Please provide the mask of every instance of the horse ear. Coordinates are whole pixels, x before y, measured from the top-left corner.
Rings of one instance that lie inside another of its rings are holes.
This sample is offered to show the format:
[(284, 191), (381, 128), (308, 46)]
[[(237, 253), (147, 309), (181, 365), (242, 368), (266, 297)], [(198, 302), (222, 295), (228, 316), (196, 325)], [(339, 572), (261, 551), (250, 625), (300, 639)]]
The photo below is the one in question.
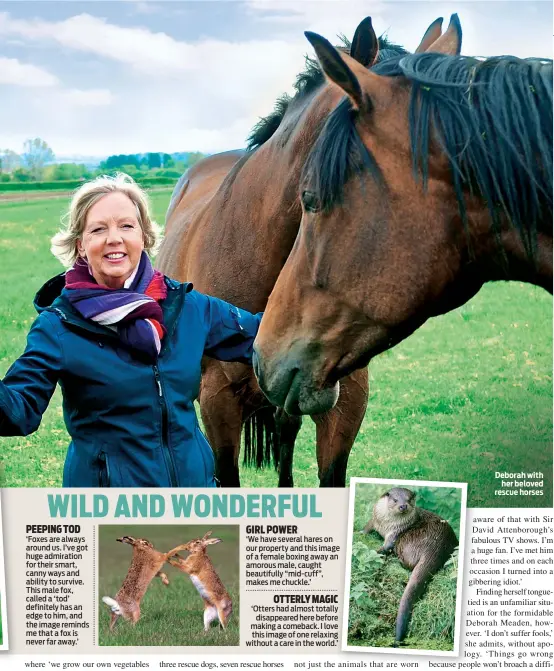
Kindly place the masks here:
[(379, 50), (379, 45), (378, 40), (372, 25), (372, 21), (371, 17), (366, 17), (358, 26), (355, 32), (352, 42), (350, 52), (350, 56), (366, 67), (372, 66), (377, 61)]
[[(351, 99), (355, 107), (359, 109), (363, 105), (364, 97), (359, 81), (353, 70), (362, 66), (356, 60), (345, 54), (341, 55), (331, 44), (328, 40), (317, 34), (306, 30), (305, 35), (313, 47), (315, 51), (322, 69), (325, 74), (329, 79), (343, 90)], [(349, 67), (350, 62), (354, 67)]]
[(462, 28), (457, 14), (452, 14), (447, 30), (434, 42), (425, 50), (428, 52), (433, 52), (442, 53), (448, 55), (459, 55), (461, 50), (462, 34)]
[(419, 45), (414, 53), (421, 53), (426, 51), (442, 34), (442, 26), (443, 18), (439, 17), (433, 22), (430, 25), (426, 31)]

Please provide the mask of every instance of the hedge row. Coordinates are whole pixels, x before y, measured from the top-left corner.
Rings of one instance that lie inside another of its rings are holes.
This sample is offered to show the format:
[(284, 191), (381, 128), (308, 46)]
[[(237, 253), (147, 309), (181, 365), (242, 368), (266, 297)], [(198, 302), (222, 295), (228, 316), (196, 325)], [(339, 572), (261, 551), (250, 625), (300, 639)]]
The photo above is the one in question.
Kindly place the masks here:
[[(63, 180), (47, 182), (43, 181), (31, 182), (0, 182), (0, 192), (7, 192), (49, 190), (57, 190), (68, 191), (78, 188), (84, 182), (81, 180)], [(175, 177), (161, 176), (159, 177), (149, 177), (139, 178), (137, 181), (141, 186), (146, 187), (168, 185), (173, 185), (177, 181)]]
[(79, 180), (62, 180), (64, 181), (48, 182), (4, 182), (0, 183), (0, 192), (4, 192), (46, 190), (71, 190), (77, 188), (82, 182)]

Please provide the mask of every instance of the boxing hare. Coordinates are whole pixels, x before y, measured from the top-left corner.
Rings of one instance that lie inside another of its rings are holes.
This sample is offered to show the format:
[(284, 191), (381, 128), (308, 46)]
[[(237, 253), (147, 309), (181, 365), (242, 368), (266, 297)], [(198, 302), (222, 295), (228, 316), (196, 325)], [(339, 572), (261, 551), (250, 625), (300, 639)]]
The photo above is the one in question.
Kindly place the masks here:
[(102, 600), (111, 610), (110, 632), (112, 630), (119, 616), (136, 623), (140, 617), (140, 603), (150, 583), (155, 576), (160, 577), (164, 584), (168, 585), (169, 581), (165, 573), (161, 572), (161, 569), (170, 556), (180, 549), (176, 547), (167, 553), (158, 552), (148, 540), (141, 538), (134, 538), (130, 536), (124, 536), (116, 540), (123, 543), (133, 546), (133, 556), (132, 561), (121, 587), (114, 598), (105, 595)]
[(177, 550), (186, 550), (191, 554), (185, 559), (177, 554), (168, 558), (169, 563), (188, 575), (204, 601), (205, 606), (204, 613), (204, 630), (208, 631), (212, 621), (217, 618), (224, 630), (232, 611), (232, 602), (229, 595), (216, 572), (212, 563), (206, 552), (207, 546), (221, 542), (219, 538), (209, 538), (212, 532), (208, 531), (201, 539), (193, 540), (181, 546)]

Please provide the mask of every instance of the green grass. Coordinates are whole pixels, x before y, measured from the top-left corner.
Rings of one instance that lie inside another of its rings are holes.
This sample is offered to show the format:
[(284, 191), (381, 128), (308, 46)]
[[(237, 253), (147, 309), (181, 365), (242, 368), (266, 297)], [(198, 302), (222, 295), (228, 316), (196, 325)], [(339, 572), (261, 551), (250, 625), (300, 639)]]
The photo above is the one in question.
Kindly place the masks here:
[[(99, 529), (98, 548), (99, 559), (98, 582), (98, 645), (112, 646), (238, 646), (240, 637), (239, 616), (239, 590), (240, 586), (239, 553), (239, 527), (235, 525), (218, 526), (166, 525), (147, 526), (137, 525), (101, 525)], [(208, 554), (232, 601), (233, 610), (225, 632), (214, 622), (208, 632), (204, 632), (203, 623), (204, 603), (188, 576), (168, 564), (164, 569), (171, 583), (166, 587), (158, 577), (153, 580), (141, 603), (141, 617), (135, 625), (119, 617), (113, 631), (109, 632), (110, 611), (101, 601), (103, 596), (115, 596), (125, 578), (132, 559), (132, 548), (115, 540), (123, 535), (147, 538), (159, 551), (166, 551), (178, 545), (202, 536), (209, 530), (213, 532), (212, 537), (221, 538), (222, 543), (208, 547)]]
[[(405, 342), (375, 359), (370, 366), (370, 397), (366, 416), (351, 454), (347, 475), (403, 479), (418, 479), (469, 482), (468, 505), (476, 507), (549, 507), (552, 503), (552, 299), (544, 290), (520, 283), (496, 283), (487, 285), (472, 301), (447, 315), (429, 321)], [(49, 240), (58, 227), (59, 218), (67, 204), (67, 197), (0, 204), (0, 280), (3, 290), (0, 311), (0, 373), (4, 373), (24, 347), (26, 334), (35, 316), (31, 298), (44, 281), (61, 270), (59, 264), (49, 252)], [(3, 486), (60, 486), (63, 461), (68, 440), (62, 418), (60, 394), (56, 392), (39, 431), (28, 437), (3, 440), (0, 480)], [(294, 465), (295, 486), (314, 487), (318, 485), (314, 443), (316, 427), (306, 418), (297, 442)], [(499, 483), (495, 478), (496, 471), (529, 472), (542, 470), (545, 482), (544, 497), (495, 496)], [(278, 478), (273, 471), (242, 470), (241, 481), (246, 487), (275, 486)], [(152, 192), (156, 220), (162, 222), (171, 190)]]
[[(372, 515), (373, 506), (378, 499), (390, 486), (374, 484), (357, 484), (354, 508), (349, 606), (348, 645), (359, 647), (392, 647), (394, 643), (394, 628), (399, 604), (410, 574), (394, 555), (384, 557), (376, 552), (384, 540), (375, 532), (365, 536), (361, 532)], [(426, 650), (453, 650), (458, 563), (456, 555), (434, 576), (422, 598), (415, 604), (407, 636), (402, 647)], [(442, 516), (450, 522), (458, 536), (461, 507), (461, 490), (448, 488), (410, 487), (417, 495), (417, 504)]]

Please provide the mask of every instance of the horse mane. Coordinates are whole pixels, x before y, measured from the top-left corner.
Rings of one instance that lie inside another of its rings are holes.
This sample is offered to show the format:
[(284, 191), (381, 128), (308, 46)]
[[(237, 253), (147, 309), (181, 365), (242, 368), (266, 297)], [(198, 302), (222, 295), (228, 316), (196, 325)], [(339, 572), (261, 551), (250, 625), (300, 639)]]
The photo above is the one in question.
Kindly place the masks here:
[[(295, 93), (293, 97), (285, 93), (277, 98), (274, 109), (269, 115), (261, 118), (252, 129), (247, 139), (247, 150), (251, 151), (258, 148), (273, 136), (284, 117), (291, 103), (310, 95), (324, 83), (325, 77), (316, 59), (306, 56), (304, 70), (297, 75), (293, 86)], [(408, 53), (403, 47), (394, 43), (384, 35), (378, 38), (379, 44), (379, 50), (378, 61)], [(350, 54), (351, 42), (344, 36), (340, 36), (342, 44), (336, 48)]]
[[(405, 77), (412, 85), (409, 115), (411, 145), (414, 177), (427, 186), (430, 141), (437, 142), (448, 158), (461, 218), (467, 228), (465, 193), (480, 196), (488, 206), (495, 235), (499, 234), (501, 217), (505, 216), (519, 233), (527, 253), (533, 258), (536, 244), (537, 224), (542, 221), (552, 221), (553, 206), (552, 151), (552, 60), (504, 56), (485, 59), (429, 53), (401, 56), (383, 61), (372, 68), (376, 74), (392, 77)], [(376, 176), (380, 175), (375, 159), (361, 141), (355, 126), (355, 114), (349, 101), (346, 97), (329, 116), (309, 156), (303, 171), (304, 178), (310, 177), (310, 186), (316, 193), (322, 208), (327, 211), (342, 199), (344, 185), (350, 176), (368, 169)]]

